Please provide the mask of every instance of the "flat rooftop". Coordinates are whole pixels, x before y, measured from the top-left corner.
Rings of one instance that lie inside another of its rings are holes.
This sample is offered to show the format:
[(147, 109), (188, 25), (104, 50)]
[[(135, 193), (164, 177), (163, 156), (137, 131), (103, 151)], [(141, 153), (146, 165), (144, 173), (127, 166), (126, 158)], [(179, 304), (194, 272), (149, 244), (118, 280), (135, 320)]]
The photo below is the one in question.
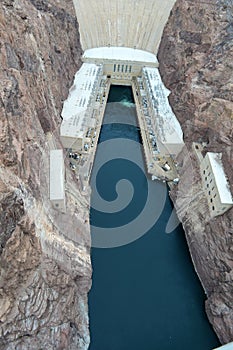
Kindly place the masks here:
[(86, 116), (90, 101), (94, 91), (96, 89), (97, 85), (98, 78), (102, 71), (101, 67), (95, 64), (89, 63), (83, 63), (83, 64), (75, 76), (74, 83), (69, 92), (68, 99), (64, 102), (63, 109), (61, 115), (63, 119), (61, 126), (61, 136), (76, 137), (82, 137), (85, 126), (89, 124), (90, 116)]
[(233, 342), (232, 342), (230, 343), (229, 343), (215, 349), (212, 350), (233, 350)]
[(150, 92), (149, 96), (151, 97), (152, 101), (153, 108), (155, 112), (156, 123), (158, 128), (159, 135), (163, 143), (177, 143), (177, 141), (183, 142), (183, 133), (180, 125), (169, 103), (168, 98), (170, 92), (164, 85), (161, 79), (160, 74), (158, 68), (144, 67), (143, 70)]
[(207, 152), (206, 157), (208, 157), (213, 173), (221, 201), (224, 204), (233, 204), (233, 201), (230, 189), (230, 187), (225, 174), (221, 158), (223, 154), (219, 153)]
[(137, 49), (130, 48), (124, 47), (97, 47), (99, 48), (94, 48), (86, 50), (83, 55), (83, 60), (90, 59), (106, 60), (119, 61), (123, 61), (136, 62), (157, 65), (158, 67), (158, 61), (156, 56), (152, 53), (145, 51)]

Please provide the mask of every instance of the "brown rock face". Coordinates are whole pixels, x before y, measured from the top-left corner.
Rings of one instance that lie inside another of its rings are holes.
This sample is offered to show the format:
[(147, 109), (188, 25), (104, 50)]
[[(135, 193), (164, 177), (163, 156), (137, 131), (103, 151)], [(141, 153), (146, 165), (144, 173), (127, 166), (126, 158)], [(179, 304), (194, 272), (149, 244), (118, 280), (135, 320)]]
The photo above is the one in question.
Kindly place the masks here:
[[(2, 0), (0, 6), (0, 147), (0, 349), (76, 349), (87, 349), (89, 341), (87, 307), (87, 293), (90, 287), (91, 271), (89, 251), (90, 241), (88, 229), (84, 227), (83, 216), (88, 215), (88, 206), (84, 205), (77, 186), (73, 183), (75, 199), (67, 197), (68, 215), (56, 213), (51, 207), (48, 198), (48, 177), (49, 137), (53, 136), (53, 141), (59, 148), (59, 141), (57, 137), (57, 129), (60, 123), (60, 114), (63, 100), (67, 97), (69, 88), (80, 63), (81, 52), (78, 33), (78, 26), (75, 18), (71, 0), (64, 1), (46, 0)], [(71, 174), (67, 173), (67, 181), (71, 178)], [(62, 226), (63, 221), (68, 223)]]
[[(47, 197), (48, 189), (48, 161), (51, 133), (56, 146), (60, 145), (57, 135), (62, 103), (67, 96), (73, 77), (79, 66), (81, 52), (77, 25), (71, 0), (2, 0), (0, 6), (0, 219), (0, 349), (6, 350), (21, 349), (73, 349), (78, 350), (87, 349), (89, 341), (87, 307), (87, 292), (90, 288), (91, 270), (89, 249), (90, 241), (88, 228), (84, 225), (88, 211), (88, 203), (82, 196), (72, 178), (71, 174), (67, 174), (67, 183), (72, 183), (72, 196), (67, 196), (68, 215), (56, 213), (51, 207)], [(221, 341), (226, 342), (233, 340), (233, 229), (233, 210), (220, 217), (210, 220), (206, 202), (201, 186), (199, 168), (191, 149), (191, 141), (208, 142), (208, 150), (222, 152), (224, 165), (231, 183), (233, 183), (232, 160), (232, 112), (233, 108), (232, 93), (232, 57), (233, 50), (232, 1), (226, 0), (200, 2), (178, 0), (171, 15), (162, 40), (159, 54), (160, 68), (164, 82), (172, 92), (170, 100), (174, 110), (182, 125), (188, 150), (179, 158), (181, 179), (178, 189), (171, 193), (184, 227), (195, 266), (208, 296), (206, 307), (207, 313)]]
[(177, 189), (172, 191), (171, 195), (176, 206), (178, 215), (183, 224), (192, 257), (198, 274), (207, 293), (206, 309), (208, 317), (222, 343), (233, 341), (233, 213), (232, 209), (220, 217), (210, 219), (206, 201), (201, 184), (199, 167), (191, 147), (191, 142), (207, 142), (207, 151), (223, 152), (223, 163), (231, 185), (231, 190), (233, 194), (233, 150), (232, 146), (233, 128), (233, 96), (232, 92), (233, 84), (233, 67), (232, 63), (233, 51), (233, 31), (232, 26), (233, 4), (231, 0), (209, 1), (203, 2), (195, 1), (177, 0), (164, 32), (159, 53), (160, 70), (165, 85), (171, 90), (170, 101), (174, 111), (182, 126), (184, 133), (187, 149), (180, 157), (179, 161), (182, 166), (180, 170), (181, 180)]

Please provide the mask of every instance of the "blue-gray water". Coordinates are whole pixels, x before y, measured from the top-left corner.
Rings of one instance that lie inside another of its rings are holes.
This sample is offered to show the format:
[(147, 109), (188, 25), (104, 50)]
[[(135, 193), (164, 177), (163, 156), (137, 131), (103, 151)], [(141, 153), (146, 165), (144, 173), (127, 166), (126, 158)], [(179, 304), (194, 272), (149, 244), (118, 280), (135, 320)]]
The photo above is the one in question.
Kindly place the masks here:
[(139, 155), (139, 159), (143, 159), (140, 148), (140, 137), (135, 121), (135, 108), (127, 104), (131, 98), (131, 89), (123, 87), (112, 87), (110, 94), (109, 103), (101, 133), (93, 171), (93, 175), (99, 159), (106, 153), (110, 160), (103, 165), (92, 182), (93, 187), (95, 182), (101, 197), (110, 202), (116, 200), (118, 194), (116, 186), (120, 179), (129, 179), (134, 189), (131, 202), (118, 213), (114, 212), (102, 213), (99, 209), (95, 190), (92, 196), (92, 202), (95, 207), (91, 209), (92, 238), (95, 238), (96, 232), (95, 227), (101, 226), (111, 235), (111, 227), (117, 227), (118, 233), (113, 233), (121, 235), (121, 229), (142, 213), (145, 206), (148, 191), (152, 192), (155, 208), (159, 208), (163, 202), (162, 213), (150, 228), (149, 223), (150, 219), (146, 219), (145, 228), (148, 224), (148, 231), (139, 238), (131, 243), (115, 248), (92, 248), (93, 283), (89, 298), (89, 306), (91, 341), (90, 350), (210, 350), (220, 345), (208, 321), (204, 311), (205, 295), (193, 268), (182, 227), (178, 226), (171, 234), (165, 234), (165, 227), (173, 209), (172, 205), (167, 195), (166, 184), (158, 182), (153, 182), (147, 178), (146, 173), (130, 159), (125, 159), (126, 149), (116, 158), (113, 144), (105, 142), (117, 138), (124, 146), (130, 139)]

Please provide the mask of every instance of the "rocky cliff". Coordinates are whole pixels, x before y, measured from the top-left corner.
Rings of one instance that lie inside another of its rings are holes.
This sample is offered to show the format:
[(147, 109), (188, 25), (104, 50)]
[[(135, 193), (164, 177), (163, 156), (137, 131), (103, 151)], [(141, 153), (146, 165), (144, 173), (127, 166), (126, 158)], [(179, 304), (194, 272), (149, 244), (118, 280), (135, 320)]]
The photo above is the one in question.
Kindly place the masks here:
[[(77, 185), (73, 185), (73, 189), (67, 199), (68, 214), (57, 214), (50, 205), (48, 198), (48, 185), (49, 171), (48, 166), (49, 150), (55, 146), (60, 147), (57, 129), (60, 123), (60, 114), (63, 100), (67, 97), (74, 75), (80, 64), (81, 52), (77, 25), (71, 0), (62, 1), (46, 0), (2, 0), (0, 6), (0, 136), (0, 296), (0, 349), (87, 349), (89, 341), (87, 305), (87, 292), (90, 287), (91, 274), (90, 253), (90, 242), (88, 224), (88, 204), (81, 195)], [(67, 184), (73, 176), (67, 172)]]
[[(87, 308), (87, 293), (90, 287), (91, 273), (88, 219), (88, 201), (81, 194), (70, 173), (67, 173), (67, 214), (57, 214), (50, 205), (47, 197), (48, 189), (48, 164), (49, 150), (55, 146), (60, 147), (58, 132), (62, 102), (66, 98), (74, 76), (80, 64), (79, 58), (81, 54), (77, 25), (71, 0), (2, 0), (0, 6), (0, 80), (0, 224), (0, 349), (87, 349), (89, 340)], [(207, 142), (207, 150), (222, 152), (225, 169), (232, 185), (233, 181), (232, 162), (233, 158), (232, 147), (232, 46), (233, 33), (232, 26), (232, 0), (211, 0), (200, 2), (177, 0), (163, 35), (159, 53), (160, 69), (164, 82), (171, 91), (170, 102), (183, 127), (187, 150), (179, 159), (181, 180), (178, 188), (171, 192), (179, 217), (183, 224), (194, 263), (207, 294), (206, 311), (222, 343), (233, 340), (233, 248), (232, 210), (220, 217), (210, 220), (206, 200), (201, 187), (199, 167), (191, 147), (192, 141)]]
[(183, 129), (187, 148), (179, 158), (181, 180), (178, 188), (171, 191), (171, 196), (177, 209), (178, 215), (184, 227), (189, 247), (195, 267), (207, 294), (206, 309), (207, 315), (222, 343), (233, 341), (233, 209), (218, 217), (210, 219), (207, 202), (202, 189), (199, 166), (192, 147), (192, 142), (203, 142), (207, 144), (205, 151), (222, 152), (224, 168), (231, 184), (231, 190), (233, 194), (233, 150), (232, 146), (233, 128), (233, 96), (232, 92), (233, 84), (233, 4), (232, 0), (221, 0), (195, 1), (178, 0), (173, 9), (163, 35), (158, 56), (160, 64), (160, 71), (165, 85), (171, 90), (170, 101), (174, 111), (181, 124)]

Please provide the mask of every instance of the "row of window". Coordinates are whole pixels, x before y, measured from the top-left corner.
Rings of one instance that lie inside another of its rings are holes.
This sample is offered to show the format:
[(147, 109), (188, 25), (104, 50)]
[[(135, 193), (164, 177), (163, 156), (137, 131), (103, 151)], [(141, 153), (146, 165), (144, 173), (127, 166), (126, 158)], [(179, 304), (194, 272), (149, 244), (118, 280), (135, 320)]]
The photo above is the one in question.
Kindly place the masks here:
[(130, 65), (131, 66), (126, 65), (114, 64), (114, 72), (130, 73), (132, 72), (132, 66)]
[[(203, 173), (206, 174), (206, 171), (204, 169)], [(210, 176), (211, 173), (209, 172), (207, 176)]]
[[(212, 197), (211, 199), (210, 197), (210, 203), (212, 203), (212, 211), (215, 211), (215, 206), (213, 204), (213, 198), (216, 198), (217, 194), (213, 192), (215, 188), (216, 187), (212, 187), (211, 190), (208, 191), (208, 195)], [(209, 168), (209, 165), (208, 167), (207, 165), (206, 170), (203, 170), (203, 174), (207, 176), (205, 176), (205, 181), (208, 181), (208, 177), (212, 174), (210, 172), (206, 175)], [(207, 188), (209, 188), (211, 183), (213, 182), (213, 179), (210, 179), (209, 183), (206, 184)], [(220, 210), (225, 211), (226, 209), (226, 207), (224, 207)], [(217, 212), (218, 214), (218, 211)]]
[[(211, 191), (214, 191), (214, 187), (212, 187), (212, 189), (208, 191), (209, 196), (211, 196)], [(213, 197), (213, 198), (210, 198), (210, 202), (213, 203), (213, 199), (214, 198), (216, 198), (216, 192)], [(210, 184), (210, 182), (211, 184), (213, 180), (211, 179), (209, 183), (206, 184), (207, 188), (209, 188)], [(206, 177), (210, 176), (211, 173), (209, 172), (207, 176), (205, 177), (205, 181), (206, 181), (209, 179)], [(216, 206), (212, 205), (212, 210), (215, 211), (215, 207)], [(203, 174), (206, 174), (206, 170), (203, 170)], [(206, 169), (210, 168), (209, 167), (208, 165)]]
[[(211, 179), (209, 182), (209, 184), (211, 184), (213, 180)], [(207, 177), (205, 177), (205, 181), (207, 181)], [(207, 187), (209, 187), (208, 185)]]
[[(213, 198), (216, 198), (216, 194), (214, 194)], [(209, 191), (208, 194), (211, 195), (211, 191)], [(213, 191), (213, 188), (212, 189)]]
[[(206, 185), (208, 189), (210, 186), (210, 184), (208, 183)], [(214, 185), (212, 188), (212, 192), (214, 189)]]

